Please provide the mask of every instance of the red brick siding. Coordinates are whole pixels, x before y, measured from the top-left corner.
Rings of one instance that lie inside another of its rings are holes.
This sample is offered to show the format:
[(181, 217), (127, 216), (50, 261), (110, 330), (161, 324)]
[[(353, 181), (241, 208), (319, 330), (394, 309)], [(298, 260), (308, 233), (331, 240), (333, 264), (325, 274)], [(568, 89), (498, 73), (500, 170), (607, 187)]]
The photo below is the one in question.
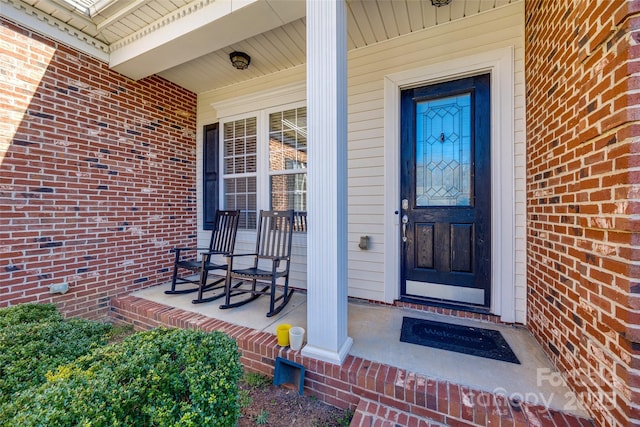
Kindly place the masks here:
[(640, 87), (640, 1), (558, 1), (534, 0), (526, 2), (526, 51), (525, 66), (527, 90), (528, 322), (530, 329), (565, 375), (599, 425), (640, 425), (640, 314), (640, 286), (638, 282), (638, 224), (632, 218), (639, 213), (640, 183), (637, 158), (640, 110), (637, 91)]
[[(106, 314), (111, 296), (165, 281), (169, 278), (172, 256), (168, 250), (175, 245), (194, 245), (196, 240), (195, 149), (196, 95), (156, 76), (136, 82), (111, 71), (105, 63), (4, 20), (0, 20), (0, 64), (0, 107), (3, 115), (0, 134), (0, 306), (29, 302), (55, 302), (65, 314), (95, 318)], [(69, 293), (50, 295), (48, 285), (69, 283)]]

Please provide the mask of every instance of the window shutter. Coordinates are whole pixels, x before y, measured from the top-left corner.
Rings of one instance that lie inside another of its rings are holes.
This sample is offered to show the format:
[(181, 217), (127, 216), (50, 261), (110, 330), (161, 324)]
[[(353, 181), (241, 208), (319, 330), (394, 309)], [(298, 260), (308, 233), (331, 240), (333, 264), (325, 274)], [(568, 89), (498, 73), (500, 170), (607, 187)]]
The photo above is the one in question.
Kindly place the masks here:
[(219, 187), (218, 183), (219, 167), (218, 155), (219, 151), (219, 140), (218, 123), (204, 126), (203, 149), (204, 153), (203, 157), (204, 161), (203, 168), (203, 195), (204, 229), (209, 230), (213, 229), (215, 225), (215, 215), (219, 205)]

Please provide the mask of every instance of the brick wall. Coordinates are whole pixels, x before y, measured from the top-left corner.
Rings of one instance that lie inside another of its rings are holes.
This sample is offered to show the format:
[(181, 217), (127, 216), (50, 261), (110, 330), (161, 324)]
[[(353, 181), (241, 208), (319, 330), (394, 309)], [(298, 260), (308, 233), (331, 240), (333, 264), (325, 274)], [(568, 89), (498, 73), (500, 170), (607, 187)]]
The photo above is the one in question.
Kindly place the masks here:
[[(196, 241), (195, 146), (196, 95), (158, 77), (152, 77), (136, 82), (109, 70), (107, 64), (13, 24), (0, 18), (0, 111), (2, 115), (0, 128), (0, 306), (29, 302), (55, 302), (65, 314), (94, 318), (105, 316), (111, 296), (168, 280), (172, 263), (170, 248), (179, 245), (194, 246)], [(69, 283), (69, 293), (51, 295), (48, 285)]]
[(528, 323), (531, 330), (576, 391), (599, 425), (640, 425), (640, 286), (638, 282), (638, 222), (633, 220), (639, 213), (640, 183), (638, 167), (640, 102), (640, 1), (560, 1), (534, 0), (526, 2), (527, 163), (528, 241)]

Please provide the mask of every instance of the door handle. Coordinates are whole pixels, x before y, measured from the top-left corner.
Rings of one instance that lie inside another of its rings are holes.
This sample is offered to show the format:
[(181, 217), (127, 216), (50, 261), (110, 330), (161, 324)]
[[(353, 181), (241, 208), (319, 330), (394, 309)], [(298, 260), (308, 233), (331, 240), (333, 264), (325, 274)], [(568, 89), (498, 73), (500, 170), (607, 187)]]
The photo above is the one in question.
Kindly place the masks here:
[(402, 241), (405, 242), (407, 241), (406, 233), (406, 229), (408, 221), (408, 217), (405, 213), (402, 218)]

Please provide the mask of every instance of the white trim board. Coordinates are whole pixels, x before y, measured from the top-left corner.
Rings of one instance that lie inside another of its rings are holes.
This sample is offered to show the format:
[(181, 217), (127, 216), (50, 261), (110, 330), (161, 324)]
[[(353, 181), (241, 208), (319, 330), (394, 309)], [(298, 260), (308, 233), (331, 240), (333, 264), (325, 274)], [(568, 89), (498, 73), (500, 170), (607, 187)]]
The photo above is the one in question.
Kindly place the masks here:
[(282, 105), (291, 104), (298, 102), (307, 102), (306, 91), (306, 82), (302, 83), (295, 83), (287, 85), (274, 89), (270, 89), (216, 102), (210, 104), (216, 111), (218, 121), (222, 121), (222, 119), (255, 111), (267, 109), (273, 110)]
[(414, 69), (386, 75), (384, 81), (384, 137), (385, 203), (384, 222), (385, 270), (384, 301), (390, 303), (399, 298), (400, 269), (400, 242), (399, 223), (400, 175), (400, 93), (402, 89), (436, 83), (488, 72), (491, 76), (491, 205), (492, 212), (491, 229), (491, 284), (491, 313), (499, 315), (504, 322), (516, 322), (515, 279), (515, 209), (514, 160), (514, 46), (502, 48), (466, 56)]

